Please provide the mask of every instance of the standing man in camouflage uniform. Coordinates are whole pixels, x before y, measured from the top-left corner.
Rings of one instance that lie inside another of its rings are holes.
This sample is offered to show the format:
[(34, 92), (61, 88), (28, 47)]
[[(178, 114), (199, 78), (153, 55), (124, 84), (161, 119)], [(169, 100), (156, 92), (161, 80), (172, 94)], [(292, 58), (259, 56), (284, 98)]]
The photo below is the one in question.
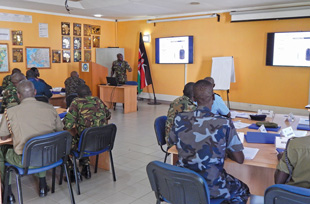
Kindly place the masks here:
[(11, 81), (11, 76), (16, 73), (21, 73), (21, 70), (17, 68), (15, 68), (12, 70), (12, 74), (10, 75), (5, 76), (3, 79), (2, 86), (2, 90), (5, 90), (7, 87), (8, 86), (11, 84), (12, 84)]
[[(111, 114), (106, 105), (97, 97), (92, 97), (90, 89), (87, 85), (83, 85), (78, 87), (77, 94), (78, 92), (78, 97), (74, 99), (70, 106), (67, 114), (63, 120), (64, 125), (64, 129), (68, 130), (76, 128), (78, 134), (73, 137), (72, 146), (73, 149), (77, 149), (77, 146), (79, 142), (79, 138), (82, 133), (86, 128), (93, 127), (98, 127), (103, 126), (108, 124), (108, 120), (111, 118)], [(82, 164), (82, 169), (81, 174), (87, 179), (91, 178), (91, 174), (89, 164), (89, 157), (86, 157), (79, 160), (81, 166)]]
[(183, 94), (184, 95), (176, 99), (171, 103), (168, 111), (166, 124), (165, 127), (165, 138), (168, 145), (168, 146), (172, 146), (169, 142), (168, 140), (170, 131), (173, 124), (174, 119), (177, 114), (180, 113), (184, 112), (188, 112), (192, 111), (196, 109), (196, 105), (193, 102), (193, 89), (194, 83), (192, 82), (188, 82), (184, 87)]
[(111, 76), (113, 76), (115, 72), (115, 74), (119, 84), (125, 84), (127, 81), (127, 76), (126, 71), (127, 69), (130, 73), (132, 70), (132, 69), (128, 63), (128, 62), (123, 60), (123, 56), (121, 53), (117, 54), (117, 60), (112, 63), (112, 67)]
[(169, 139), (177, 147), (179, 159), (177, 165), (195, 171), (205, 178), (209, 188), (211, 199), (224, 199), (224, 203), (232, 203), (245, 204), (250, 194), (248, 186), (239, 180), (228, 174), (224, 169), (224, 160), (226, 155), (233, 160), (240, 164), (244, 162), (243, 146), (238, 136), (232, 121), (222, 116), (216, 116), (210, 111), (213, 101), (213, 86), (209, 81), (201, 80), (194, 84), (194, 99), (198, 102), (198, 106), (196, 110), (191, 112), (178, 114), (175, 118)]
[(3, 92), (3, 100), (1, 106), (1, 112), (4, 112), (5, 109), (8, 108), (18, 105), (20, 102), (20, 101), (17, 95), (17, 88), (16, 88), (19, 82), (23, 80), (26, 80), (26, 77), (21, 73), (16, 73), (11, 76), (11, 80), (12, 84), (9, 85)]

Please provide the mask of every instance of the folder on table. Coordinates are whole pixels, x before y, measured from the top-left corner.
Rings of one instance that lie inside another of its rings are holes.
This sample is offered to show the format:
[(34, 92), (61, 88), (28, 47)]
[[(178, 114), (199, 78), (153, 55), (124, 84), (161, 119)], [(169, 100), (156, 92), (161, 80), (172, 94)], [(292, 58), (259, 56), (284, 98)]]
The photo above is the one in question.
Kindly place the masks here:
[(308, 125), (302, 124), (298, 124), (297, 129), (300, 130), (305, 130), (310, 131), (310, 126)]
[(62, 119), (66, 116), (67, 112), (64, 112), (59, 114), (60, 119)]
[[(281, 128), (281, 126), (276, 127), (278, 128), (267, 128), (266, 126), (266, 130), (269, 131), (278, 132)], [(257, 129), (255, 130), (259, 129), (259, 126), (258, 126), (254, 123), (252, 124), (247, 128), (252, 129)]]
[(275, 142), (275, 138), (276, 136), (280, 136), (280, 134), (269, 133), (255, 132), (247, 132), (247, 134), (245, 136), (246, 141), (249, 143), (255, 143), (270, 144), (274, 144)]

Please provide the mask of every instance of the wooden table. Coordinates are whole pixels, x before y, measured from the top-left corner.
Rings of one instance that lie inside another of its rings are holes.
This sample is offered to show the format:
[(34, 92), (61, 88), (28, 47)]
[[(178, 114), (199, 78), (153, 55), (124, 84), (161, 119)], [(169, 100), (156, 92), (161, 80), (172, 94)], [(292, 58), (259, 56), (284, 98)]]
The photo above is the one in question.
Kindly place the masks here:
[(55, 94), (49, 99), (49, 103), (53, 105), (54, 106), (60, 106), (62, 108), (66, 108), (66, 96), (64, 95), (59, 94)]
[(100, 99), (109, 107), (107, 108), (111, 108), (113, 107), (113, 103), (123, 103), (124, 105), (124, 113), (136, 112), (137, 110), (137, 86), (133, 85), (114, 86), (104, 85), (99, 85)]
[[(247, 143), (245, 140), (243, 144), (246, 147), (256, 148), (260, 149), (253, 160), (245, 160), (243, 164), (239, 164), (227, 158), (224, 163), (224, 167), (227, 172), (245, 183), (249, 186), (251, 194), (263, 196), (266, 188), (274, 184), (274, 174), (277, 164), (278, 164), (277, 155), (274, 144), (267, 144)], [(268, 121), (272, 121), (277, 123), (282, 128), (286, 127), (291, 126), (296, 130), (299, 120), (299, 118), (304, 116), (296, 117), (294, 122), (290, 123), (284, 121), (284, 114), (276, 114), (273, 119), (267, 118)], [(167, 151), (172, 154), (171, 161), (174, 165), (178, 159), (178, 152), (175, 145)], [(242, 122), (249, 123), (251, 124), (257, 122), (248, 119), (236, 118), (235, 120), (239, 120)], [(257, 130), (245, 128), (243, 129), (238, 129), (237, 132), (249, 132), (247, 131), (257, 132)], [(274, 131), (269, 133), (275, 133)]]

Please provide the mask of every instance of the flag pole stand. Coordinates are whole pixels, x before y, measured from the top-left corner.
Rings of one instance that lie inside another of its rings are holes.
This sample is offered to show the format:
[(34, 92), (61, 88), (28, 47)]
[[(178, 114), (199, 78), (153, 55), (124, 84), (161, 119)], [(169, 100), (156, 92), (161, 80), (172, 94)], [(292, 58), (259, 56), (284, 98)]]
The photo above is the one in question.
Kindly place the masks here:
[(162, 103), (157, 102), (154, 89), (154, 85), (152, 82), (152, 87), (154, 98), (154, 102), (149, 102), (148, 105), (159, 105)]

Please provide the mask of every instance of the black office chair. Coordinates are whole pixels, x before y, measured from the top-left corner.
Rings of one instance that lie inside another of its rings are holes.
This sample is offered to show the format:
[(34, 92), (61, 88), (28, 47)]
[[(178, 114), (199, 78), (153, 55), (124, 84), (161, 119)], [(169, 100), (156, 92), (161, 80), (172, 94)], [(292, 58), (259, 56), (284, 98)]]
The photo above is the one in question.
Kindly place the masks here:
[(310, 189), (288, 185), (282, 184), (276, 184), (267, 188), (265, 192), (264, 199), (264, 203), (269, 204), (309, 204), (310, 202)]
[(116, 181), (113, 159), (112, 155), (112, 151), (114, 144), (117, 128), (115, 124), (109, 124), (102, 127), (93, 127), (85, 129), (81, 134), (79, 142), (77, 151), (72, 151), (73, 160), (75, 177), (76, 184), (77, 190), (77, 194), (80, 195), (80, 191), (79, 182), (77, 174), (77, 167), (76, 160), (85, 157), (96, 156), (96, 160), (95, 169), (94, 173), (97, 173), (98, 163), (99, 154), (109, 151), (111, 165), (113, 177), (113, 180)]
[(207, 183), (203, 177), (197, 173), (193, 171), (188, 169), (175, 166), (158, 161), (153, 161), (148, 164), (146, 168), (148, 177), (151, 185), (152, 190), (155, 192), (156, 200), (157, 198), (156, 204), (159, 204), (163, 201), (174, 204), (217, 204), (221, 203), (224, 199), (214, 199), (210, 200), (210, 195)]
[(49, 100), (47, 96), (43, 95), (36, 95), (35, 97), (37, 101), (41, 101), (44, 102), (49, 103)]
[(66, 102), (67, 108), (69, 108), (71, 104), (74, 99), (75, 98), (79, 96), (75, 93), (71, 94), (66, 97)]
[(166, 163), (167, 158), (169, 154), (167, 151), (168, 150), (168, 146), (167, 146), (165, 151), (163, 147), (165, 144), (166, 146), (165, 133), (165, 126), (167, 118), (167, 116), (159, 116), (161, 117), (157, 117), (154, 122), (154, 127), (157, 140), (158, 144), (161, 148), (161, 149), (165, 154), (164, 163)]
[[(9, 183), (9, 178), (12, 171), (16, 172), (16, 180), (18, 193), (19, 203), (21, 204), (23, 203), (21, 183), (21, 176), (33, 174), (53, 169), (52, 176), (52, 194), (55, 190), (55, 173), (56, 167), (62, 165), (65, 171), (68, 180), (70, 181), (70, 177), (68, 176), (67, 163), (68, 155), (70, 154), (72, 138), (71, 134), (67, 131), (61, 131), (48, 134), (32, 138), (28, 140), (24, 147), (23, 152), (22, 163), (22, 167), (15, 166), (9, 163), (5, 163), (6, 168), (5, 183), (5, 187), (4, 198), (8, 198), (8, 192), (7, 187)], [(72, 190), (71, 184), (72, 183), (68, 182), (68, 187), (71, 199), (71, 203), (74, 204), (75, 203), (74, 196)], [(4, 204), (7, 204), (7, 199), (4, 199)], [(36, 167), (34, 168), (28, 168), (30, 167)]]

